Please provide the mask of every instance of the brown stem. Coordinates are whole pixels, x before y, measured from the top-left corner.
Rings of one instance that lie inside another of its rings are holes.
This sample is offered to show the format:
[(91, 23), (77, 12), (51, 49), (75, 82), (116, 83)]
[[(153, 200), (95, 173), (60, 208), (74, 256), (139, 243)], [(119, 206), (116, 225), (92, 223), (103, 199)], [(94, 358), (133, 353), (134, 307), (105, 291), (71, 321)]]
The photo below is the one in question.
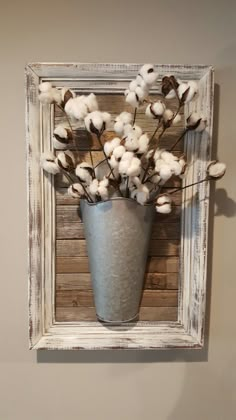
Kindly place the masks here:
[(133, 121), (132, 125), (134, 126), (136, 120), (137, 112), (137, 106), (134, 111)]
[[(99, 135), (97, 135), (98, 140), (101, 147), (106, 161), (107, 161), (107, 165), (108, 165), (111, 172), (113, 176), (113, 177), (115, 181), (115, 176), (113, 170), (113, 169), (110, 164), (108, 158), (108, 157), (105, 152), (101, 139), (101, 136)], [(117, 188), (122, 197), (123, 197), (123, 195), (118, 184), (117, 183)]]
[[(151, 155), (149, 159), (149, 161), (153, 161), (152, 160), (157, 149), (161, 138), (163, 135), (166, 129), (167, 128), (163, 128), (163, 129), (160, 134), (158, 138), (155, 146)], [(145, 181), (145, 178), (147, 173), (150, 166), (149, 163), (146, 168), (142, 179), (142, 183), (146, 182)], [(159, 127), (160, 126), (158, 126), (154, 133), (155, 134), (151, 137), (153, 138)]]
[(129, 199), (129, 177), (127, 177), (126, 184), (126, 195), (125, 193), (127, 199), (128, 197)]
[(87, 196), (88, 201), (93, 202), (92, 198), (91, 197), (88, 193), (86, 189), (82, 183), (77, 179), (77, 178), (76, 176), (76, 180), (73, 179), (69, 173), (64, 170), (63, 169), (63, 173), (70, 182), (72, 184), (76, 182), (74, 181), (78, 182), (82, 187), (85, 193), (86, 198)]
[(180, 191), (195, 185), (197, 185), (201, 183), (206, 182), (210, 180), (211, 180), (211, 179), (207, 177), (207, 178), (204, 179), (191, 184), (187, 185), (186, 186), (175, 189), (167, 193), (170, 194), (168, 195), (173, 194)]
[(174, 144), (169, 150), (171, 152), (176, 146), (185, 135), (189, 130), (190, 129), (186, 128), (185, 129), (183, 132)]
[[(79, 152), (79, 149), (76, 143), (76, 139), (74, 135), (72, 126), (68, 115), (62, 106), (61, 106), (57, 104), (56, 104), (59, 108), (64, 114), (66, 118), (71, 131), (73, 142), (77, 151)], [(90, 149), (89, 151), (91, 162), (93, 169), (94, 169), (92, 153)]]

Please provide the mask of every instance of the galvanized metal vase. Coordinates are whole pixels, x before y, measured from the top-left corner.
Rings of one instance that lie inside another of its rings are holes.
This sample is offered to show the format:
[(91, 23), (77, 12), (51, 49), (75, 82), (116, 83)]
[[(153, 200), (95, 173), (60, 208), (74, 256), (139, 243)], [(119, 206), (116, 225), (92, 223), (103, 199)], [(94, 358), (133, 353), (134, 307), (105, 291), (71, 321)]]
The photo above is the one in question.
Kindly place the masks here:
[(98, 319), (105, 322), (120, 323), (130, 321), (138, 316), (140, 302), (142, 294), (144, 278), (153, 220), (155, 209), (153, 205), (148, 205), (142, 206), (132, 199), (122, 198), (113, 198), (107, 201), (95, 203), (89, 203), (85, 200), (81, 200), (81, 208), (82, 220), (84, 224), (88, 255), (93, 288), (96, 311)]

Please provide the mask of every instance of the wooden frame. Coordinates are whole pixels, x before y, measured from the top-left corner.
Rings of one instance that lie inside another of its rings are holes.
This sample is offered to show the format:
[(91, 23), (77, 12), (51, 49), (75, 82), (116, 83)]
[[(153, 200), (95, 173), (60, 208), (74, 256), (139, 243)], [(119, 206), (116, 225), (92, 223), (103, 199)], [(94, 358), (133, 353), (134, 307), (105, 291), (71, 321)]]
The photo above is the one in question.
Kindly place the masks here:
[[(54, 305), (55, 263), (55, 218), (54, 213), (55, 197), (52, 176), (44, 177), (39, 164), (39, 156), (44, 151), (52, 149), (51, 139), (52, 113), (50, 106), (41, 106), (38, 100), (38, 86), (41, 81), (50, 81), (58, 87), (67, 83), (71, 86), (81, 80), (93, 91), (120, 91), (122, 82), (128, 81), (137, 75), (140, 64), (49, 64), (33, 63), (26, 66), (26, 86), (27, 92), (26, 107), (28, 186), (28, 224), (29, 246), (29, 327), (30, 349), (142, 349), (175, 348), (202, 348), (204, 341), (204, 327), (206, 295), (207, 242), (208, 226), (209, 183), (199, 184), (183, 191), (182, 203), (181, 244), (181, 257), (179, 287), (178, 322), (139, 322), (130, 329), (129, 325), (106, 328), (98, 322), (56, 322)], [(186, 116), (192, 110), (201, 111), (208, 119), (208, 129), (201, 135), (197, 133), (188, 133), (185, 139), (185, 149), (190, 167), (185, 183), (192, 183), (203, 178), (207, 164), (211, 156), (213, 97), (213, 70), (211, 66), (199, 65), (184, 66), (180, 65), (157, 65), (157, 70), (161, 77), (171, 73), (183, 80), (194, 79), (199, 81), (199, 95), (196, 101), (185, 106)]]

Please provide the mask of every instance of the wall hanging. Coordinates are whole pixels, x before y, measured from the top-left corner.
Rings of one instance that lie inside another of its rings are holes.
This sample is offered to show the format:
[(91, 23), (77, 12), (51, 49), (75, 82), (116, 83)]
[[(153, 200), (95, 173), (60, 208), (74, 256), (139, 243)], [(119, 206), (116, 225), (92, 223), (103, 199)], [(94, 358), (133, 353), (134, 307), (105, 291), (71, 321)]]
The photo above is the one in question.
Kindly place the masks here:
[(206, 283), (209, 183), (225, 175), (225, 164), (211, 160), (213, 95), (213, 71), (211, 66), (197, 65), (192, 66), (137, 64), (75, 64), (33, 63), (26, 66), (27, 103), (27, 129), (29, 252), (29, 323), (30, 349), (105, 349), (120, 348), (147, 349), (176, 347), (199, 348), (203, 346), (206, 291)]

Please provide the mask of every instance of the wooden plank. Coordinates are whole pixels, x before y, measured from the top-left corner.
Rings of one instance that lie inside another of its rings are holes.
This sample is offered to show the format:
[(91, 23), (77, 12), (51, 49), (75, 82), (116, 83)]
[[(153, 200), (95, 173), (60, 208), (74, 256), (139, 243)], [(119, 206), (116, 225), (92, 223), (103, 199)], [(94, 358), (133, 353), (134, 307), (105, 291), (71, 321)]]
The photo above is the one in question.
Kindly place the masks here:
[[(84, 232), (83, 224), (80, 222), (68, 222), (64, 221), (64, 222), (60, 221), (56, 227), (56, 233), (57, 239), (85, 239)], [(175, 240), (180, 239), (180, 223), (163, 223), (158, 221), (153, 224), (152, 235), (152, 239), (173, 239)]]
[[(55, 181), (55, 185), (56, 189), (61, 188), (68, 188), (69, 184), (68, 179), (61, 173), (59, 173), (54, 176)], [(181, 181), (180, 179), (176, 177), (172, 177), (171, 179), (167, 181), (165, 185), (163, 186), (163, 190), (165, 190), (167, 188), (173, 188), (180, 187), (181, 185)], [(90, 162), (90, 160), (87, 156), (87, 152), (83, 152), (85, 156), (86, 153), (86, 161), (89, 162)], [(97, 153), (101, 153), (99, 152), (94, 152), (94, 154)]]
[[(56, 292), (56, 306), (59, 307), (78, 307), (76, 306), (89, 307), (94, 306), (93, 294), (92, 290), (63, 290)], [(164, 306), (176, 307), (178, 303), (178, 292), (170, 290), (166, 291), (154, 290), (144, 290), (143, 295), (141, 301), (141, 306), (149, 306), (153, 307), (160, 306)]]
[[(60, 274), (61, 273), (89, 273), (89, 266), (87, 257), (58, 257), (57, 255), (56, 262), (56, 272)], [(147, 263), (146, 271), (150, 273), (155, 273), (159, 272), (163, 273), (167, 272), (168, 273), (174, 273), (178, 272), (179, 268), (179, 257), (149, 257)]]
[[(56, 312), (56, 322), (68, 322), (91, 321), (97, 321), (96, 312), (94, 307), (82, 307), (84, 308), (78, 307), (57, 307)], [(177, 307), (140, 307), (139, 320), (141, 321), (177, 321)]]
[[(92, 289), (91, 278), (90, 273), (69, 273), (65, 274), (56, 274), (56, 291), (65, 290), (88, 290)], [(178, 287), (178, 273), (147, 273), (145, 278), (144, 289), (150, 289), (154, 290), (165, 289), (176, 290)]]
[[(81, 239), (81, 240), (74, 239), (72, 240), (68, 239), (64, 240), (59, 239), (61, 240), (57, 240), (56, 248), (57, 252), (57, 256), (87, 256), (86, 241)], [(175, 256), (179, 254), (179, 241), (175, 240), (170, 241), (164, 239), (162, 240), (151, 240), (149, 252), (149, 256)]]
[[(60, 225), (61, 223), (70, 222), (77, 222), (81, 221), (79, 211), (79, 207), (74, 205), (65, 205), (61, 206), (57, 206), (56, 209), (56, 223)], [(175, 223), (180, 221), (181, 213), (181, 206), (174, 206), (171, 213), (166, 215), (164, 214), (156, 214), (155, 217), (155, 221), (162, 222)]]
[[(57, 188), (56, 191), (56, 201), (57, 205), (74, 205), (78, 206), (78, 199), (75, 199), (69, 195), (68, 194), (67, 188)], [(172, 195), (172, 199), (174, 204), (177, 205), (181, 205), (182, 201), (182, 192), (180, 191)], [(165, 192), (168, 192), (168, 189), (166, 189)]]
[[(74, 151), (79, 150), (84, 152), (89, 150), (96, 151), (101, 151), (101, 146), (95, 135), (91, 134), (84, 129), (76, 129), (74, 132), (74, 136), (75, 142), (68, 145), (67, 149)], [(168, 134), (163, 135), (163, 136), (160, 140), (159, 147), (168, 150), (172, 147), (176, 140), (181, 135), (183, 131), (183, 127), (174, 126), (169, 129)], [(113, 131), (105, 131), (101, 138), (101, 142), (104, 144), (107, 141), (111, 140), (118, 135)], [(184, 140), (182, 138), (176, 147), (175, 151), (182, 151), (183, 149)], [(151, 137), (154, 130), (146, 130), (145, 132)]]

